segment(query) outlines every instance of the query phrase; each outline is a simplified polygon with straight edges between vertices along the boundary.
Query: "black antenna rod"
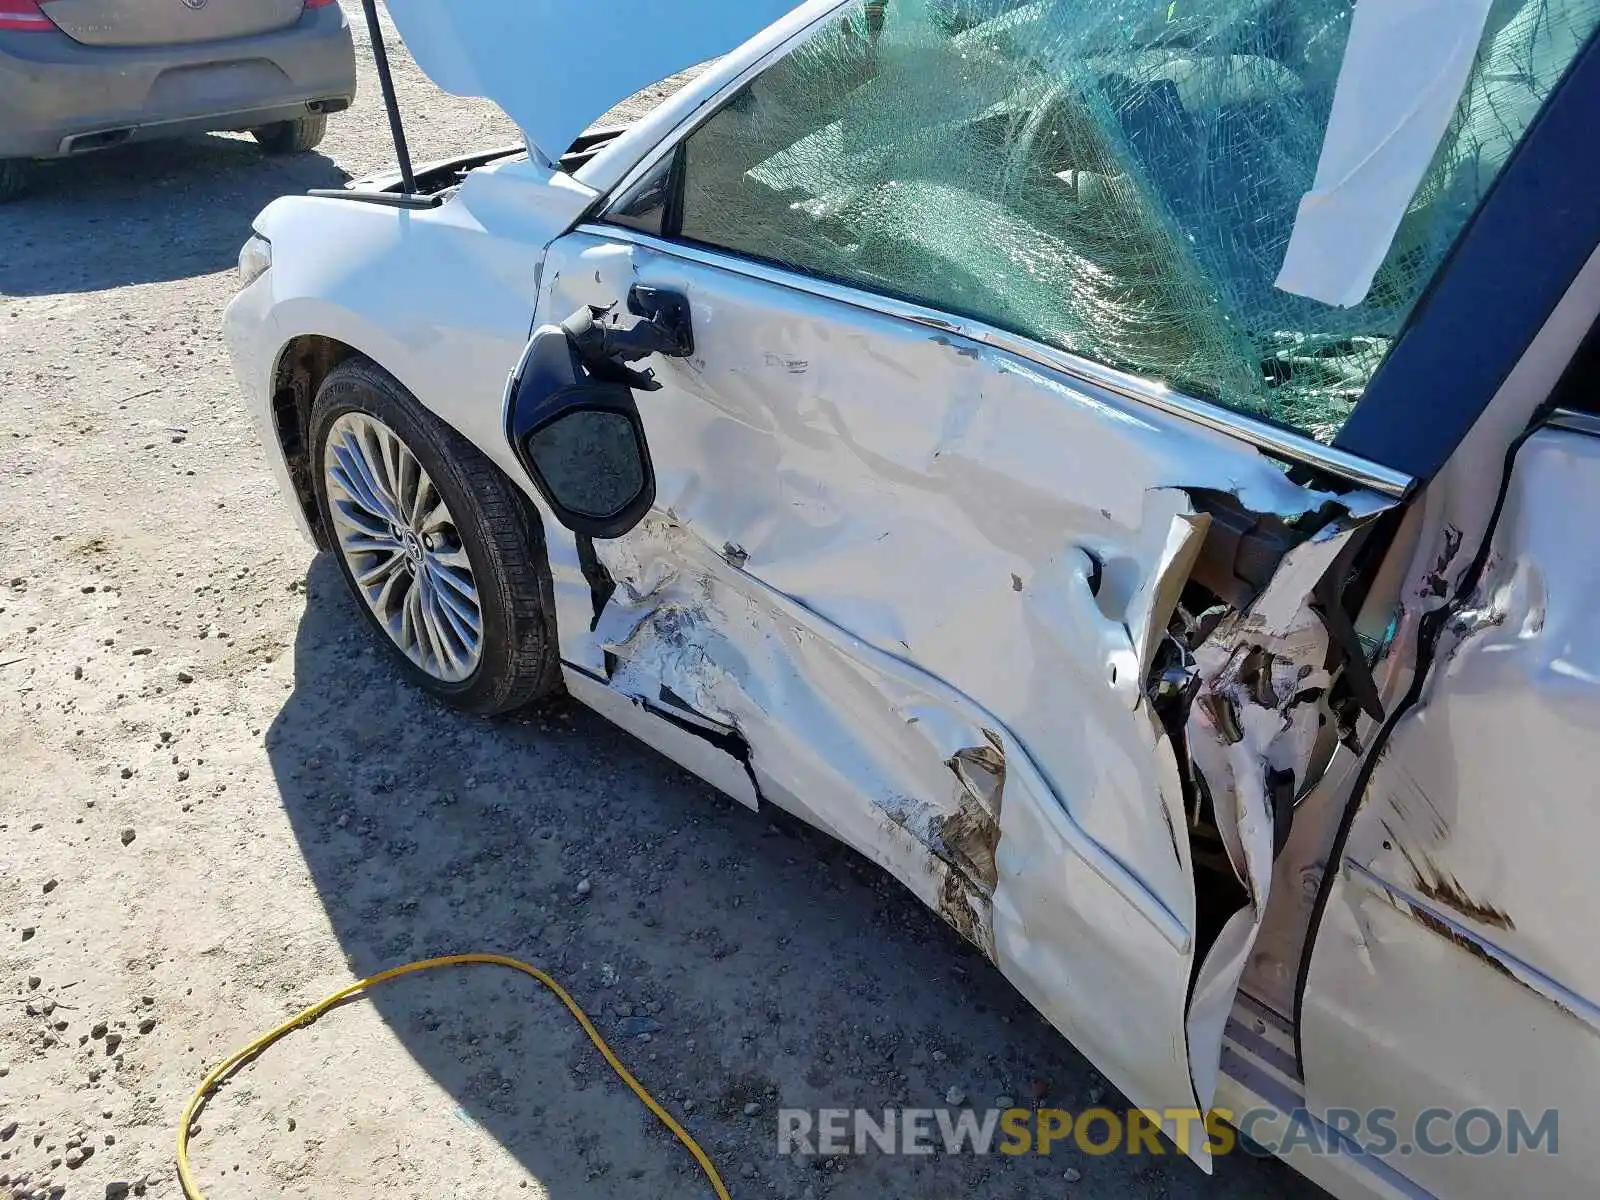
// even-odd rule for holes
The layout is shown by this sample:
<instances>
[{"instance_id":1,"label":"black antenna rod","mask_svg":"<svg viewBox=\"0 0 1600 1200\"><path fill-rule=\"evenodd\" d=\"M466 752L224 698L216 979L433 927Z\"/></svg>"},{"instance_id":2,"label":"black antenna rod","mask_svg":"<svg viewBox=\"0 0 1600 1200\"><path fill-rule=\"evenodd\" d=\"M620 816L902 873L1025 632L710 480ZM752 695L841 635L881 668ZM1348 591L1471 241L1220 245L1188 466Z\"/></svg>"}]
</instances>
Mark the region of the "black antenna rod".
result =
<instances>
[{"instance_id":1,"label":"black antenna rod","mask_svg":"<svg viewBox=\"0 0 1600 1200\"><path fill-rule=\"evenodd\" d=\"M411 161L402 123L389 62L382 34L375 0L362 0L368 30L398 162L404 195L414 195L417 190Z\"/></svg>"}]
</instances>

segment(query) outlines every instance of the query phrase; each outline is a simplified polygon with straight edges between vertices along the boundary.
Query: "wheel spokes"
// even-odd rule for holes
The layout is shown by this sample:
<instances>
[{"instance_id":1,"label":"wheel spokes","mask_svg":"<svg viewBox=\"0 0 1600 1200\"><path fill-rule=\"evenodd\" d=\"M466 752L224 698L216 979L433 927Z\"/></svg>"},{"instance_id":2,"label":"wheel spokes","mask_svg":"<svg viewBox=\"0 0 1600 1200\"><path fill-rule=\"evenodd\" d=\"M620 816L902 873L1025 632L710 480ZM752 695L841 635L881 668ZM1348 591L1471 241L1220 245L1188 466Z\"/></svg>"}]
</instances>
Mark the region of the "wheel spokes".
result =
<instances>
[{"instance_id":1,"label":"wheel spokes","mask_svg":"<svg viewBox=\"0 0 1600 1200\"><path fill-rule=\"evenodd\" d=\"M390 427L366 413L352 412L337 417L324 445L324 469L330 513L339 550L356 589L393 642L415 666L442 682L458 682L472 675L482 656L484 618L472 568L450 508L415 454Z\"/></svg>"},{"instance_id":2,"label":"wheel spokes","mask_svg":"<svg viewBox=\"0 0 1600 1200\"><path fill-rule=\"evenodd\" d=\"M396 514L376 475L373 464L369 459L365 449L357 438L351 437L333 450L339 469L331 473L349 497L374 516L389 522L393 521Z\"/></svg>"},{"instance_id":3,"label":"wheel spokes","mask_svg":"<svg viewBox=\"0 0 1600 1200\"><path fill-rule=\"evenodd\" d=\"M377 562L356 574L356 581L364 588L370 589L386 583L393 573L403 570L405 566L405 558L397 547L386 553L375 550L371 555Z\"/></svg>"},{"instance_id":4,"label":"wheel spokes","mask_svg":"<svg viewBox=\"0 0 1600 1200\"><path fill-rule=\"evenodd\" d=\"M469 645L481 635L481 615L473 597L456 592L450 588L433 586L429 589L441 614L450 625L464 645Z\"/></svg>"}]
</instances>

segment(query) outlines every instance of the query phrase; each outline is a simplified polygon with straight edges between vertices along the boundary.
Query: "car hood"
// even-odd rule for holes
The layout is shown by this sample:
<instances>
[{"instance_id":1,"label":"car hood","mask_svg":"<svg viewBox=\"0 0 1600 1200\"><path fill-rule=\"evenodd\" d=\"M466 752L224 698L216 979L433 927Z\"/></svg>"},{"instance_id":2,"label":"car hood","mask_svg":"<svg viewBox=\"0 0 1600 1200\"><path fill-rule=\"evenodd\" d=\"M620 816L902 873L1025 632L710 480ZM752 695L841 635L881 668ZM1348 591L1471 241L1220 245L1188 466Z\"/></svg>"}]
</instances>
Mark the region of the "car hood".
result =
<instances>
[{"instance_id":1,"label":"car hood","mask_svg":"<svg viewBox=\"0 0 1600 1200\"><path fill-rule=\"evenodd\" d=\"M386 0L389 13L414 60L433 81L449 93L492 99L522 128L530 146L553 163L587 126L613 105L662 78L729 51L796 6L796 0L696 0L692 5L661 0L610 0L605 4L581 4L571 0Z\"/></svg>"}]
</instances>

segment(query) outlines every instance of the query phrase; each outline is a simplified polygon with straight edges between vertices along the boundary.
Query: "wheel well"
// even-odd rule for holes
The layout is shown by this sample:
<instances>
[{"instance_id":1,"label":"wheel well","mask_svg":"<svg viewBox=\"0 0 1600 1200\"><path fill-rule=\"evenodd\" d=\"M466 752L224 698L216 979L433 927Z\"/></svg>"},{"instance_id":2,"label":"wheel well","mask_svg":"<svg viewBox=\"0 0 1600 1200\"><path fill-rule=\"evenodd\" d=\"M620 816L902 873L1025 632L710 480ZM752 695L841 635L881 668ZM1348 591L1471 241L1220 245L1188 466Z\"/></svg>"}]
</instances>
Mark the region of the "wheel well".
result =
<instances>
[{"instance_id":1,"label":"wheel well","mask_svg":"<svg viewBox=\"0 0 1600 1200\"><path fill-rule=\"evenodd\" d=\"M358 353L355 349L330 337L318 335L306 335L293 339L280 355L274 374L272 389L272 407L275 431L298 502L319 546L326 549L328 544L315 497L309 442L311 409L319 388L329 373L342 362Z\"/></svg>"},{"instance_id":2,"label":"wheel well","mask_svg":"<svg viewBox=\"0 0 1600 1200\"><path fill-rule=\"evenodd\" d=\"M346 359L364 357L359 350L333 338L321 335L302 335L291 340L281 353L273 376L272 409L275 432L297 500L319 548L327 550L332 548L316 499L310 447L310 422L314 400L325 378ZM530 519L543 534L542 516L520 488L514 489Z\"/></svg>"}]
</instances>

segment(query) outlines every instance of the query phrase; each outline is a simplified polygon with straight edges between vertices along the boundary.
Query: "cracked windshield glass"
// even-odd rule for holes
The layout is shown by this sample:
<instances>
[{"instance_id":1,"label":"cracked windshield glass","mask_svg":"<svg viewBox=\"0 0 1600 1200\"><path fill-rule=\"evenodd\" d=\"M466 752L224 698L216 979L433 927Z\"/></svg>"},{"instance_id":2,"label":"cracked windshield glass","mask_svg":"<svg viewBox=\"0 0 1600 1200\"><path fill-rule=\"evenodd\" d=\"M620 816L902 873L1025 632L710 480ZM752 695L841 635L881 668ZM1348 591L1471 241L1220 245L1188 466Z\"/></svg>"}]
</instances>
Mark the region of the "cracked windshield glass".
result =
<instances>
[{"instance_id":1,"label":"cracked windshield glass","mask_svg":"<svg viewBox=\"0 0 1600 1200\"><path fill-rule=\"evenodd\" d=\"M1598 20L1600 0L1498 0L1492 4L1463 95L1372 285L1360 304L1343 309L1274 288L1302 196L1312 187L1354 9L1346 0L1034 0L864 0L758 78L687 142L683 237L970 317L1329 441L1342 425L1457 236Z\"/></svg>"}]
</instances>

